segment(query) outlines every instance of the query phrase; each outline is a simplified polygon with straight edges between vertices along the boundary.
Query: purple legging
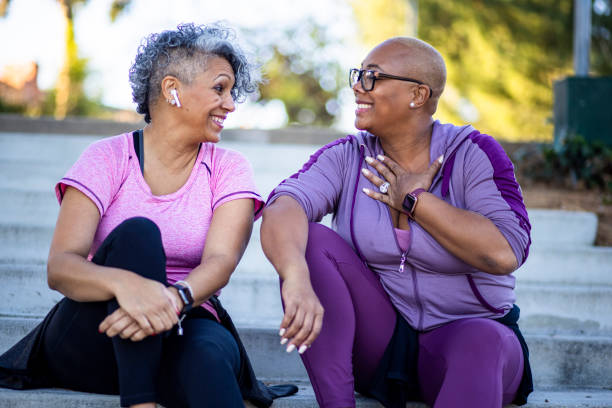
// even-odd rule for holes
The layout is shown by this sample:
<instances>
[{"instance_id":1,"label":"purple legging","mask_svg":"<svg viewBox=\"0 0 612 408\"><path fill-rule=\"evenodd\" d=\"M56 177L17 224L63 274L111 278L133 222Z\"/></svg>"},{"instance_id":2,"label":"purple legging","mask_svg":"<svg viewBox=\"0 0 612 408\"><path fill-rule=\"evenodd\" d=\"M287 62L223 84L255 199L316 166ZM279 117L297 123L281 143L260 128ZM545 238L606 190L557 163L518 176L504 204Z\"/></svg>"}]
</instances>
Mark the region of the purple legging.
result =
<instances>
[{"instance_id":1,"label":"purple legging","mask_svg":"<svg viewBox=\"0 0 612 408\"><path fill-rule=\"evenodd\" d=\"M312 285L325 310L322 329L318 338L302 356L303 361L314 389L320 407L355 407L354 385L363 386L371 380L393 333L396 321L396 313L386 293L375 275L358 257L349 245L332 230L319 224L310 223L306 256ZM489 408L502 406L512 401L521 379L523 368L523 355L518 339L508 327L489 319L471 318L456 321L419 335L418 376L422 394L426 403L436 408L449 407Z\"/></svg>"}]
</instances>

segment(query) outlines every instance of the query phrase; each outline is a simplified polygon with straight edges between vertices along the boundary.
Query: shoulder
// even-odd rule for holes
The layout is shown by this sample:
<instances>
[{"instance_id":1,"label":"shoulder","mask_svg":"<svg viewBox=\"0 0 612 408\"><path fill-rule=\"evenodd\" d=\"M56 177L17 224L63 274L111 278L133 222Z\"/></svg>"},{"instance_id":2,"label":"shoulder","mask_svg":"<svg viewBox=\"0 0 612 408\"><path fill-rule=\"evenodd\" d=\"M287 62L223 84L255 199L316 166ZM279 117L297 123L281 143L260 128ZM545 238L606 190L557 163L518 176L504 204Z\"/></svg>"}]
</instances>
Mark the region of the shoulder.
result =
<instances>
[{"instance_id":1,"label":"shoulder","mask_svg":"<svg viewBox=\"0 0 612 408\"><path fill-rule=\"evenodd\" d=\"M246 177L253 178L253 169L251 164L247 157L241 152L231 149L218 146L214 144L208 144L203 161L211 175L215 179L219 178Z\"/></svg>"},{"instance_id":2,"label":"shoulder","mask_svg":"<svg viewBox=\"0 0 612 408\"><path fill-rule=\"evenodd\" d=\"M495 170L513 167L512 162L500 143L496 139L489 135L481 133L477 131L473 131L468 135L464 144L466 151L466 155L479 161L488 161Z\"/></svg>"},{"instance_id":3,"label":"shoulder","mask_svg":"<svg viewBox=\"0 0 612 408\"><path fill-rule=\"evenodd\" d=\"M328 153L333 154L342 154L347 153L351 154L359 149L360 144L364 144L364 138L360 135L352 135L350 134L342 138L337 139L321 147L316 151L312 155L310 161L318 159L319 157Z\"/></svg>"},{"instance_id":4,"label":"shoulder","mask_svg":"<svg viewBox=\"0 0 612 408\"><path fill-rule=\"evenodd\" d=\"M210 154L213 160L218 161L243 162L248 162L248 160L244 154L236 150L228 148L220 147L214 144L209 145L210 150Z\"/></svg>"},{"instance_id":5,"label":"shoulder","mask_svg":"<svg viewBox=\"0 0 612 408\"><path fill-rule=\"evenodd\" d=\"M217 173L230 171L233 169L251 168L251 164L247 157L242 153L232 149L220 147L209 143L208 150L205 155L204 162L210 161L212 173Z\"/></svg>"},{"instance_id":6,"label":"shoulder","mask_svg":"<svg viewBox=\"0 0 612 408\"><path fill-rule=\"evenodd\" d=\"M113 159L118 160L129 155L129 148L130 146L128 137L132 133L127 133L104 138L91 143L85 150L83 154L91 158L108 159Z\"/></svg>"}]
</instances>

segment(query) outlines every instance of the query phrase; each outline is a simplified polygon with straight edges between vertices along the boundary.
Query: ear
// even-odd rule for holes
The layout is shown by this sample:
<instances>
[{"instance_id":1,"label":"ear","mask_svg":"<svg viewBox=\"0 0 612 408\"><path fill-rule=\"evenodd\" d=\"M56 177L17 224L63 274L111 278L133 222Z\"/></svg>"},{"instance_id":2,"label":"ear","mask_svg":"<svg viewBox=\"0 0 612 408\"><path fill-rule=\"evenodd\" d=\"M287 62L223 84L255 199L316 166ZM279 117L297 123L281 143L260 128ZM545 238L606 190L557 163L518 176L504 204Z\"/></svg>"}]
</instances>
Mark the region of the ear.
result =
<instances>
[{"instance_id":1,"label":"ear","mask_svg":"<svg viewBox=\"0 0 612 408\"><path fill-rule=\"evenodd\" d=\"M163 78L161 82L161 91L162 97L166 100L172 100L173 97L170 91L173 89L175 89L180 92L181 83L179 79L172 75L168 75Z\"/></svg>"},{"instance_id":2,"label":"ear","mask_svg":"<svg viewBox=\"0 0 612 408\"><path fill-rule=\"evenodd\" d=\"M412 102L414 102L414 107L420 107L426 104L429 99L430 93L430 88L426 85L419 85L414 87L413 98Z\"/></svg>"}]
</instances>

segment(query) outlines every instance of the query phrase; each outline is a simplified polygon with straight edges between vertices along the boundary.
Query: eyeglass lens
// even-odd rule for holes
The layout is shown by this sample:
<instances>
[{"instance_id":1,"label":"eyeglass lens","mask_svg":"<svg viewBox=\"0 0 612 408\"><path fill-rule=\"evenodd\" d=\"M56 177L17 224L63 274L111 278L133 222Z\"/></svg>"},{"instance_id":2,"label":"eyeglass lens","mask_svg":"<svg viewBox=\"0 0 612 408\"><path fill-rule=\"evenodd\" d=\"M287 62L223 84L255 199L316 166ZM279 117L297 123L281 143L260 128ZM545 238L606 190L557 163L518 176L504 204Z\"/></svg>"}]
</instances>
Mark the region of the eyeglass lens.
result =
<instances>
[{"instance_id":1,"label":"eyeglass lens","mask_svg":"<svg viewBox=\"0 0 612 408\"><path fill-rule=\"evenodd\" d=\"M374 84L375 78L373 72L365 70L351 69L350 74L350 86L353 87L357 82L357 81L361 80L361 84L364 90L368 91L372 90Z\"/></svg>"}]
</instances>

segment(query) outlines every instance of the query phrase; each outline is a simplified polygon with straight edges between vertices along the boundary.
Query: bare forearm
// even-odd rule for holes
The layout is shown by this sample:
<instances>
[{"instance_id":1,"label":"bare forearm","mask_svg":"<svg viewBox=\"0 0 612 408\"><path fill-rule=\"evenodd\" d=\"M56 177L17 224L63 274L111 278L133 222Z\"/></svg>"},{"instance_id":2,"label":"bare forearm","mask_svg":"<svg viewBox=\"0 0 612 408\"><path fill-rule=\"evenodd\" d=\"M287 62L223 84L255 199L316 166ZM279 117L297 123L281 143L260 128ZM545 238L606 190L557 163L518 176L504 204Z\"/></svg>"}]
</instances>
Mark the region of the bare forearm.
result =
<instances>
[{"instance_id":1,"label":"bare forearm","mask_svg":"<svg viewBox=\"0 0 612 408\"><path fill-rule=\"evenodd\" d=\"M479 214L465 210L459 209L428 193L423 193L419 199L414 215L417 222L445 248L454 255L478 269L492 274L503 275L510 273L517 267L517 261L512 249L497 227L487 218Z\"/></svg>"},{"instance_id":2,"label":"bare forearm","mask_svg":"<svg viewBox=\"0 0 612 408\"><path fill-rule=\"evenodd\" d=\"M219 290L226 286L241 257L232 257L220 255L218 256L212 256L204 260L199 266L192 270L186 279L193 291L194 301L194 306L200 305L206 301Z\"/></svg>"},{"instance_id":3,"label":"bare forearm","mask_svg":"<svg viewBox=\"0 0 612 408\"><path fill-rule=\"evenodd\" d=\"M94 301L103 301L111 299L115 296L115 288L125 279L137 278L136 275L129 271L121 269L102 266L96 264L85 259L80 255L69 253L58 253L49 255L47 270L48 272L48 284L50 288L59 291L67 297L74 300L83 302Z\"/></svg>"},{"instance_id":4,"label":"bare forearm","mask_svg":"<svg viewBox=\"0 0 612 408\"><path fill-rule=\"evenodd\" d=\"M278 198L275 202L264 210L261 228L261 240L263 251L284 281L291 275L298 275L302 278L306 277L307 268L305 258L305 253L308 237L308 221L303 209L292 197L284 196Z\"/></svg>"}]
</instances>

